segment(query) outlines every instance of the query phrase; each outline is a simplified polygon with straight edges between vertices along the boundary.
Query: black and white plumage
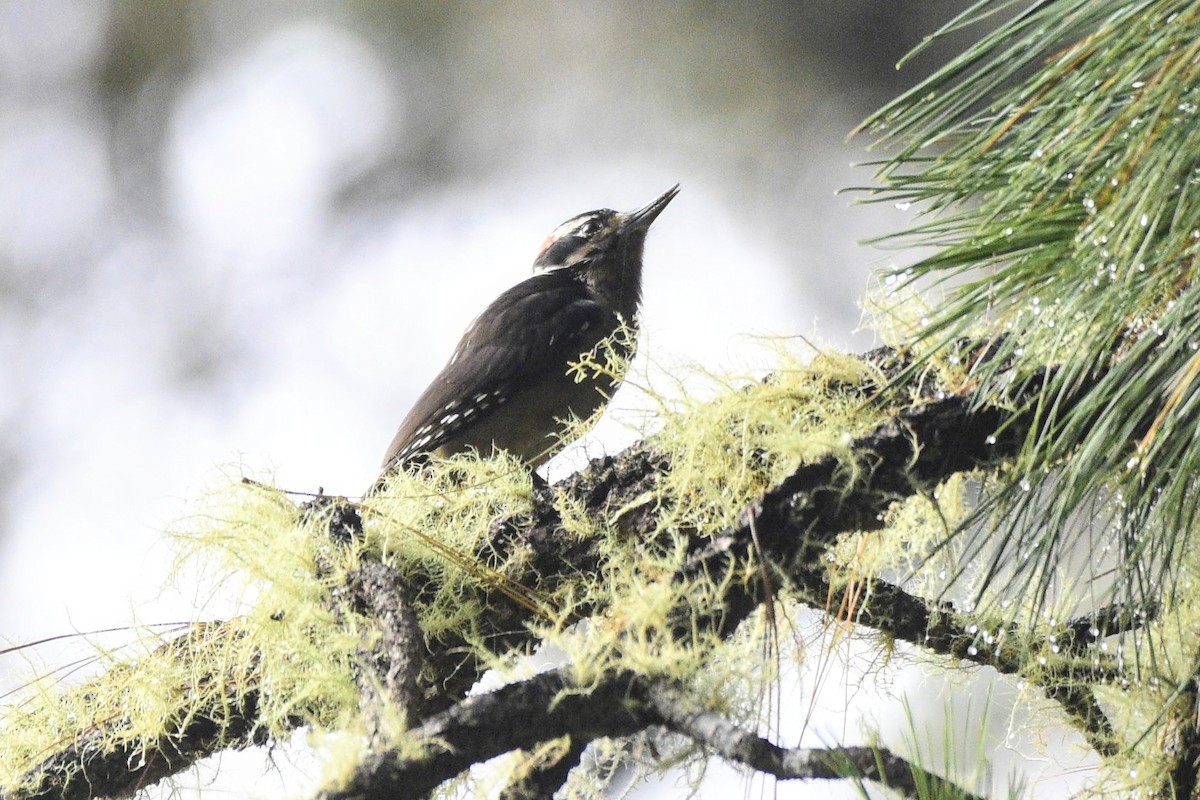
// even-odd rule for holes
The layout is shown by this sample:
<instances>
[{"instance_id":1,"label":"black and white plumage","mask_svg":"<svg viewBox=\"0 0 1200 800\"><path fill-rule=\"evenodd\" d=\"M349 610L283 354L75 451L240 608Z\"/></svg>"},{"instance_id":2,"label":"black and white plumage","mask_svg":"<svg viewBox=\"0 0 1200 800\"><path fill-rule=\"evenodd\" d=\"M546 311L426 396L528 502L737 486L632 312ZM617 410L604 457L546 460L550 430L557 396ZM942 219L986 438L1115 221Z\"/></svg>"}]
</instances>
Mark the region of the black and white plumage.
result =
<instances>
[{"instance_id":1,"label":"black and white plumage","mask_svg":"<svg viewBox=\"0 0 1200 800\"><path fill-rule=\"evenodd\" d=\"M534 275L501 294L468 327L451 358L404 419L383 460L384 473L428 458L475 450L487 456L495 449L508 451L534 467L553 455L563 430L561 419L592 417L616 388L611 377L570 374L570 366L625 323L634 326L641 297L641 278L644 241L650 225L678 192L678 184L638 211L620 213L606 209L581 214L562 224L548 237L534 263Z\"/></svg>"}]
</instances>

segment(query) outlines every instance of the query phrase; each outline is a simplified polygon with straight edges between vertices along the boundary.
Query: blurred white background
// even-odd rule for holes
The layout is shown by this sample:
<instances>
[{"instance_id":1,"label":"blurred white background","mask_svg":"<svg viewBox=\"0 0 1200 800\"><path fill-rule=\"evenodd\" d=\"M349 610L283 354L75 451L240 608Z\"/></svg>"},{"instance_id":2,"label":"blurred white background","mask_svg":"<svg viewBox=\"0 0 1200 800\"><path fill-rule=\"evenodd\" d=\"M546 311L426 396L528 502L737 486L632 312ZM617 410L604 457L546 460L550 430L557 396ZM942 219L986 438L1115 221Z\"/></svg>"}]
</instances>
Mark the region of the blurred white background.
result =
<instances>
[{"instance_id":1,"label":"blurred white background","mask_svg":"<svg viewBox=\"0 0 1200 800\"><path fill-rule=\"evenodd\" d=\"M754 335L804 336L820 347L863 350L875 344L858 308L872 270L890 261L856 241L901 227L908 218L892 206L857 206L837 189L870 183L865 140L844 138L866 114L952 52L954 39L896 73L897 59L965 5L947 0L804 2L367 2L200 0L0 0L0 516L0 635L9 643L139 621L188 619L218 586L162 590L172 555L160 532L187 513L189 500L243 468L292 489L357 495L374 477L385 446L412 401L448 356L465 324L499 291L525 277L542 238L562 220L593 207L632 209L679 181L683 191L655 226L648 245L642 356L659 365L693 361L717 371L758 364ZM635 434L610 422L586 444L587 454L619 447ZM827 741L861 738L851 718L819 733ZM0 665L6 687L27 677L23 660L10 657ZM225 796L273 796L272 791L223 780ZM921 710L939 725L945 710L940 700ZM1019 746L1007 740L1001 710L998 751ZM828 787L794 785L787 792L828 792Z\"/></svg>"}]
</instances>

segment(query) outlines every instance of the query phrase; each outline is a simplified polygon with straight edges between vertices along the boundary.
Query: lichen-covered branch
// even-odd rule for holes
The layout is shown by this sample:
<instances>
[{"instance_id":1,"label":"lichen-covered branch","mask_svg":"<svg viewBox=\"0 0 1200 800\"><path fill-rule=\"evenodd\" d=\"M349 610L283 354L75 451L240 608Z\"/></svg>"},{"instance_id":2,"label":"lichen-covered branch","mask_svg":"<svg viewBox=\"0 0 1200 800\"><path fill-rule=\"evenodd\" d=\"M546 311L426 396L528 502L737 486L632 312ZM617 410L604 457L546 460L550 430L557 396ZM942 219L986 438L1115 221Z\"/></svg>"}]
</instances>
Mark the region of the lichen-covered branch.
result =
<instances>
[{"instance_id":1,"label":"lichen-covered branch","mask_svg":"<svg viewBox=\"0 0 1200 800\"><path fill-rule=\"evenodd\" d=\"M623 736L660 726L692 739L723 758L784 780L860 778L884 783L910 797L918 796L913 764L886 749L863 747L825 749L781 748L742 729L715 712L689 709L688 694L666 683L628 672L612 674L586 688L575 685L564 670L554 670L463 701L426 721L417 732L428 744L421 756L407 756L398 751L374 754L361 764L349 782L322 795L322 800L350 800L354 798L420 797L473 764L566 735L575 743L585 743L601 737ZM926 774L929 782L953 786L948 780ZM976 797L957 786L961 797Z\"/></svg>"},{"instance_id":2,"label":"lichen-covered branch","mask_svg":"<svg viewBox=\"0 0 1200 800\"><path fill-rule=\"evenodd\" d=\"M1194 797L1200 780L1200 727L1197 723L1197 716L1200 711L1196 678L1192 677L1178 692L1174 700L1166 710L1166 717L1158 743L1162 753L1169 761L1170 765L1167 778L1159 792L1159 796L1181 800L1189 800Z\"/></svg>"},{"instance_id":3,"label":"lichen-covered branch","mask_svg":"<svg viewBox=\"0 0 1200 800\"><path fill-rule=\"evenodd\" d=\"M910 797L921 796L913 772L923 773L929 786L954 787L957 796L970 800L976 796L940 777L926 773L909 761L882 747L802 748L782 748L741 728L719 714L708 710L691 708L692 700L681 690L663 682L650 684L646 693L650 705L664 727L693 739L721 757L783 780L860 778L882 783Z\"/></svg>"},{"instance_id":4,"label":"lichen-covered branch","mask_svg":"<svg viewBox=\"0 0 1200 800\"><path fill-rule=\"evenodd\" d=\"M260 687L252 663L219 671L216 666L204 662L189 685L179 685L179 705L163 722L161 735L153 742L122 738L121 733L129 721L113 708L98 708L96 719L82 720L76 735L26 773L20 785L0 794L5 800L84 800L97 797L124 797L188 768L201 759L221 750L265 743L265 738L258 726L258 706ZM160 647L160 653L180 663L193 663L195 654L211 655L213 642L241 635L223 623L204 624ZM116 668L112 671L137 670L137 664Z\"/></svg>"},{"instance_id":5,"label":"lichen-covered branch","mask_svg":"<svg viewBox=\"0 0 1200 800\"><path fill-rule=\"evenodd\" d=\"M476 696L472 696L429 718L413 733L427 744L420 756L410 757L399 751L374 752L363 761L346 784L321 794L322 800L350 800L356 798L421 797L477 762L568 735L575 741L587 742L602 736L623 736L639 731L647 725L640 711L641 691L638 676L628 673L614 675L585 691L574 685L563 671L556 670Z\"/></svg>"},{"instance_id":6,"label":"lichen-covered branch","mask_svg":"<svg viewBox=\"0 0 1200 800\"><path fill-rule=\"evenodd\" d=\"M531 800L535 798L552 797L567 781L572 771L580 764L583 754L590 742L567 736L562 739L558 748L553 748L548 758L539 763L535 763L514 778L499 794L499 800Z\"/></svg>"},{"instance_id":7,"label":"lichen-covered branch","mask_svg":"<svg viewBox=\"0 0 1200 800\"><path fill-rule=\"evenodd\" d=\"M415 718L423 717L428 701L419 680L426 652L423 632L420 627L408 591L392 568L377 561L365 561L350 572L345 586L334 588L334 601L374 622L379 638L364 643L359 652L356 678L362 698L363 714L370 716L368 727L371 738L379 738L387 722L378 716L382 709L391 708L400 709Z\"/></svg>"},{"instance_id":8,"label":"lichen-covered branch","mask_svg":"<svg viewBox=\"0 0 1200 800\"><path fill-rule=\"evenodd\" d=\"M348 572L342 598L331 604L373 620L379 635L354 656L361 700L384 699L402 709L409 725L425 736L467 730L479 703L514 703L514 708L541 708L545 712L534 739L516 730L479 730L476 745L404 765L411 786L436 786L479 758L570 734L572 748L582 747L592 737L646 728L645 712L587 717L604 703L580 697L559 697L565 686L530 685L463 700L489 663L477 647L482 641L492 653L534 646L536 613L523 598L549 596L605 569L606 553L599 538L569 534L562 516L564 503L588 518L605 520L630 542L660 536L662 507L652 498L676 464L647 442L616 456L603 458L557 485L536 490L530 509L494 522L474 559L496 571L488 579L463 584L455 601L482 610L465 632L425 633L423 647L410 610L435 583L373 570L368 563ZM684 594L670 616L668 628L683 635L700 627L723 639L771 595L764 571L741 572L743 579L724 581L720 578L756 561L768 561L801 600L822 608L831 590L827 574L816 566L841 533L882 528L890 505L958 472L996 466L1013 456L1032 420L1013 397L1014 411L992 405L968 392L945 395L925 378L911 392L924 400L903 408L838 451L807 460L751 503L735 523L720 531L672 530L685 547L674 578L682 586L705 579L722 593L699 609ZM182 691L169 717L182 720L162 743L141 744L141 761L117 745L120 718L88 723L71 743L29 770L19 788L10 788L6 797L115 795L173 773L218 750L245 746L263 740L252 676L230 683L241 691L215 714ZM858 608L853 621L928 650L1015 673L1021 663L1007 651L975 647L971 620L948 605L917 597L878 579L871 580L869 603ZM380 751L362 781L391 780L397 754ZM879 378L831 388L865 404L877 395ZM868 355L878 375L894 374L904 358L888 350ZM584 595L570 609L576 620L607 610L603 597ZM174 652L181 661L214 657L211 649L187 647L185 640ZM609 677L603 688L620 709L632 683L617 686ZM1012 639L1034 644L1033 634L1012 629ZM423 666L437 683L419 684L416 677ZM360 533L352 523L338 538L351 540ZM577 702L580 718L557 716ZM88 730L105 725L105 736L90 740ZM185 671L203 673L204 663L191 663Z\"/></svg>"}]
</instances>

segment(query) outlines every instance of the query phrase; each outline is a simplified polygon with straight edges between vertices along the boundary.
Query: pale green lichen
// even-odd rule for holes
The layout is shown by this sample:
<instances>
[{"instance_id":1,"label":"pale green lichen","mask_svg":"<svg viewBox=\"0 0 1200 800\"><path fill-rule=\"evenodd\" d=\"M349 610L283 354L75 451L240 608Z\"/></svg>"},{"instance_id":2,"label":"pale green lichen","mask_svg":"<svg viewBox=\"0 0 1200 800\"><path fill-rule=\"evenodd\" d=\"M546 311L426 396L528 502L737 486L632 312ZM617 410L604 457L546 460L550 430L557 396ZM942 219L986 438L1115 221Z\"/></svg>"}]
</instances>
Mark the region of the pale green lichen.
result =
<instances>
[{"instance_id":1,"label":"pale green lichen","mask_svg":"<svg viewBox=\"0 0 1200 800\"><path fill-rule=\"evenodd\" d=\"M361 502L365 537L353 544L334 544L317 525L298 525L292 500L267 485L239 484L212 494L178 537L188 564L202 564L204 580L237 600L238 617L222 624L222 636L188 638L185 659L178 648L149 646L141 656L75 688L40 687L23 705L10 709L0 735L0 786L11 787L42 757L83 730L93 730L108 746L134 740L152 747L182 713L214 707L238 708L244 692L257 694L257 723L271 739L284 739L298 724L308 727L331 781L346 775L364 751L367 733L354 672L358 652L373 642L372 622L331 604L330 594L361 559L379 559L419 590L417 615L428 639L471 642L481 660L511 680L523 673L516 653L491 652L475 633L489 610L480 606L478 587L497 589L527 608L534 638L557 647L582 689L613 668L665 677L696 690L709 707L753 728L762 717L762 689L776 680L778 632L760 612L723 640L700 613L680 630L679 609L714 608L729 585L759 581L762 567L754 561L735 564L724 574L678 580L684 536L713 534L731 526L746 505L797 467L832 453L843 458L846 483L855 477L852 442L896 409L870 401L861 387L883 383L876 367L859 359L823 352L805 361L779 342L771 376L709 377L704 400L658 399L669 412L649 444L670 459L671 468L651 494L633 502L655 507L656 529L644 537L629 537L620 527L621 508L601 519L562 494L556 499L564 535L590 538L603 554L601 569L543 593L510 582L513 554L492 553L487 544L489 528L500 519L520 520L531 511L533 492L529 474L512 459L462 456L413 474L393 474L382 491ZM919 566L919 554L962 514L962 483L952 483L893 512L887 531L847 540L831 567L866 575L899 565ZM405 735L403 709L373 709L388 745L415 753L422 744ZM507 760L514 775L549 755L548 749ZM580 362L580 370L608 369L606 356ZM603 609L580 626L578 610Z\"/></svg>"},{"instance_id":2,"label":"pale green lichen","mask_svg":"<svg viewBox=\"0 0 1200 800\"><path fill-rule=\"evenodd\" d=\"M329 588L315 567L318 549L310 535L297 528L277 494L241 484L210 496L204 510L189 522L196 528L185 549L205 553L210 576L225 583L231 594L242 593L239 616L224 622L197 623L168 643L150 631L139 641L140 655L128 646L115 655L97 652L96 662L109 668L98 677L64 689L47 680L28 683L24 702L6 708L0 740L0 786L15 787L32 767L61 748L83 738L95 751L119 747L152 754L163 736L173 736L198 713L221 725L239 714L243 699L252 692L257 699L256 722L272 736L286 736L298 719L321 726L347 725L357 713L357 697L348 679L350 659L357 641L353 629L337 625L320 601Z\"/></svg>"}]
</instances>

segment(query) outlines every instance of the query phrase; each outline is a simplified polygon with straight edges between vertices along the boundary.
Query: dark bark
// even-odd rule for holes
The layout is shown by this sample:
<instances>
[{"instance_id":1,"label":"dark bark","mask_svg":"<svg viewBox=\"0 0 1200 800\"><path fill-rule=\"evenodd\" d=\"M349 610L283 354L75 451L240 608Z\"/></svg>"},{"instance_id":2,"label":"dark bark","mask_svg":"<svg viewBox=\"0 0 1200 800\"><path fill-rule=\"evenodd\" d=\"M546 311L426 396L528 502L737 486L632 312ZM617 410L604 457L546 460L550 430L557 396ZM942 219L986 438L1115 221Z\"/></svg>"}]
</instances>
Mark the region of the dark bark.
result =
<instances>
[{"instance_id":1,"label":"dark bark","mask_svg":"<svg viewBox=\"0 0 1200 800\"><path fill-rule=\"evenodd\" d=\"M701 575L717 576L753 555L773 564L801 598L823 609L831 589L820 565L826 548L842 532L881 529L888 506L960 471L994 466L1013 456L1033 420L1029 413L992 407L970 393L946 396L924 383L915 389L926 401L904 409L850 445L856 471L832 454L802 466L748 507L737 525L712 537L691 533L690 553L676 576L682 581ZM397 764L393 753L377 752L361 774L359 789L395 784L400 773L414 796L450 778L477 760L570 734L575 748L600 735L623 735L663 721L646 721L644 684L631 675L607 676L597 697L567 696L550 708L549 703L566 686L524 682L484 696L462 699L484 669L468 641L451 639L420 649L402 585L367 565L347 590L355 607L378 620L384 632L379 653L364 654L363 669L379 689L409 708L421 734L464 736L458 750L436 750L419 763ZM619 456L602 458L558 485L539 489L532 513L495 523L480 560L508 565L504 579L540 595L604 567L598 542L564 535L550 492L563 492L597 518L616 519L622 535L650 538L657 528L659 507L637 499L649 496L670 465L667 457L640 443ZM178 718L190 720L139 767L131 768L130 754L87 747L87 736L50 758L30 776L41 792L10 796L85 797L125 792L182 769L214 750L258 742L254 686L236 704L216 710L190 707L182 695ZM978 648L970 619L946 604L916 597L878 579L872 583L871 603L858 609L854 622L937 653L1011 672L1021 667L1009 651ZM477 596L465 600L488 610L473 633L495 650L533 645L529 608L490 583L473 589ZM770 595L763 570L756 581L734 582L700 623L725 636ZM1103 716L1076 693L1058 692L1056 698L1099 726ZM516 709L541 709L536 727L506 725L489 729L487 720L517 718ZM903 358L881 350L870 356L886 376L904 368ZM850 392L869 403L879 387L868 384L826 387L830 392ZM438 677L438 684L424 692L414 678L422 660ZM678 628L685 632L697 623L695 608L678 608ZM1108 613L1114 627L1138 623L1135 615L1118 609ZM181 659L206 651L185 646L178 648ZM493 719L479 709L508 706ZM585 606L577 609L580 618L604 610ZM1025 384L1032 395L1040 384L1036 379Z\"/></svg>"},{"instance_id":2,"label":"dark bark","mask_svg":"<svg viewBox=\"0 0 1200 800\"><path fill-rule=\"evenodd\" d=\"M404 759L395 752L377 753L366 759L348 784L322 795L322 800L417 798L425 796L449 776L493 757L565 735L580 743L603 737L623 736L658 726L692 739L716 755L783 780L860 778L886 784L913 798L919 794L913 764L883 748L781 748L741 728L717 713L691 709L687 693L665 682L628 672L612 673L583 693L559 669L465 700L428 720L419 732L432 743L423 756ZM916 769L931 784L953 786L952 782ZM956 786L964 799L976 796Z\"/></svg>"},{"instance_id":3,"label":"dark bark","mask_svg":"<svg viewBox=\"0 0 1200 800\"><path fill-rule=\"evenodd\" d=\"M156 742L113 745L112 732L121 730L127 721L120 717L81 722L80 734L28 773L25 790L6 793L5 798L36 800L83 800L96 797L125 797L194 765L199 760L221 750L241 748L266 742L265 734L257 725L258 685L246 685L245 679L256 674L252 664L248 670L220 674L204 671L196 678L197 691L216 686L223 688L215 702L199 707L183 705L164 722L164 733ZM235 635L220 622L200 626L159 648L178 658L194 662L200 669L208 666L193 659L194 653L213 653L213 639ZM180 687L181 703L189 694L189 687ZM116 669L136 669L135 665Z\"/></svg>"},{"instance_id":4,"label":"dark bark","mask_svg":"<svg viewBox=\"0 0 1200 800\"><path fill-rule=\"evenodd\" d=\"M530 769L528 773L506 786L499 796L499 800L538 800L542 798L552 798L557 790L565 784L572 770L578 766L589 742L567 737L567 747L547 763L538 765Z\"/></svg>"},{"instance_id":5,"label":"dark bark","mask_svg":"<svg viewBox=\"0 0 1200 800\"><path fill-rule=\"evenodd\" d=\"M1179 800L1191 800L1195 797L1200 775L1200 732L1196 718L1200 712L1196 678L1192 677L1178 692L1172 703L1165 710L1166 717L1159 733L1158 744L1165 757L1169 759L1170 769L1166 785L1162 787L1159 796Z\"/></svg>"},{"instance_id":6,"label":"dark bark","mask_svg":"<svg viewBox=\"0 0 1200 800\"><path fill-rule=\"evenodd\" d=\"M426 653L424 635L408 592L394 569L382 563L370 561L362 563L349 574L347 585L335 594L335 603L339 601L371 621L380 637L359 651L357 680L362 697L361 708L371 721L371 734L379 734L379 721L376 711L389 702L416 720L424 716L427 705L426 693L419 680Z\"/></svg>"}]
</instances>

